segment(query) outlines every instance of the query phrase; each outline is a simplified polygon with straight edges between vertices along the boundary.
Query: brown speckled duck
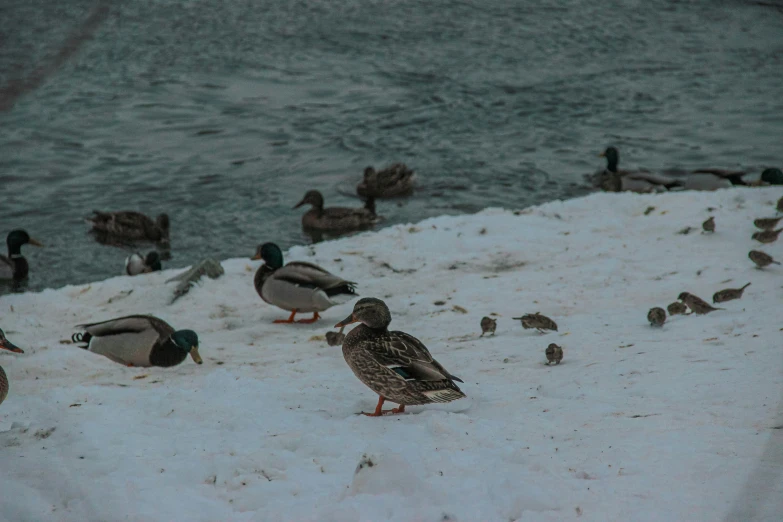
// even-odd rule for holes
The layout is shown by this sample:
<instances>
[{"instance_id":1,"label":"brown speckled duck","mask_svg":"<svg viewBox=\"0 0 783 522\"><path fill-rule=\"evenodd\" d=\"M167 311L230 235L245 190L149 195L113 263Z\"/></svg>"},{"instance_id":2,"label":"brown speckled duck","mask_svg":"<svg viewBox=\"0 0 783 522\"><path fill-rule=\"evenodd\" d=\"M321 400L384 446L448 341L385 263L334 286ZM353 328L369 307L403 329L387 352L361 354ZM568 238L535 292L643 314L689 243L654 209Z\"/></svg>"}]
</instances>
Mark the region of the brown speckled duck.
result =
<instances>
[{"instance_id":1,"label":"brown speckled duck","mask_svg":"<svg viewBox=\"0 0 783 522\"><path fill-rule=\"evenodd\" d=\"M169 218L167 214L160 214L155 221L142 213L131 211L106 212L94 210L93 215L86 219L87 223L91 225L94 232L99 235L114 239L128 241L147 241L165 244L169 243Z\"/></svg>"},{"instance_id":2,"label":"brown speckled duck","mask_svg":"<svg viewBox=\"0 0 783 522\"><path fill-rule=\"evenodd\" d=\"M27 279L29 271L29 266L25 258L21 253L21 247L26 244L42 247L43 245L38 241L30 237L26 231L22 230L14 230L9 233L7 237L8 257L0 255L0 281L8 280L19 281Z\"/></svg>"},{"instance_id":3,"label":"brown speckled duck","mask_svg":"<svg viewBox=\"0 0 783 522\"><path fill-rule=\"evenodd\" d=\"M316 190L309 190L298 204L293 207L295 209L307 203L313 207L302 216L302 225L304 229L325 232L342 232L366 229L371 227L380 220L375 211L374 198L368 197L364 208L350 208L336 207L324 208L324 200L322 194Z\"/></svg>"},{"instance_id":4,"label":"brown speckled duck","mask_svg":"<svg viewBox=\"0 0 783 522\"><path fill-rule=\"evenodd\" d=\"M450 402L466 396L453 381L464 382L457 377L452 375L435 360L422 342L407 333L387 330L392 318L390 312L384 301L374 298L363 298L356 302L352 314L335 326L340 327L356 322L362 323L346 335L342 347L344 358L358 379L380 396L374 413L362 413L369 416L403 413L406 405L415 405ZM399 404L398 408L383 411L382 406L386 400Z\"/></svg>"},{"instance_id":5,"label":"brown speckled duck","mask_svg":"<svg viewBox=\"0 0 783 522\"><path fill-rule=\"evenodd\" d=\"M356 190L358 195L363 198L373 197L376 198L391 198L409 195L413 190L415 176L414 171L410 169L403 163L395 163L388 167L379 171L370 166L366 167L364 171L363 180L357 185Z\"/></svg>"},{"instance_id":6,"label":"brown speckled duck","mask_svg":"<svg viewBox=\"0 0 783 522\"><path fill-rule=\"evenodd\" d=\"M198 350L199 343L197 334L191 330L175 330L163 320L150 315L131 315L96 323L79 325L86 332L73 334L72 339L73 343L85 343L81 348L104 356L115 362L131 367L171 367L181 364L189 353L196 364L203 364Z\"/></svg>"},{"instance_id":7,"label":"brown speckled duck","mask_svg":"<svg viewBox=\"0 0 783 522\"><path fill-rule=\"evenodd\" d=\"M603 190L609 192L615 192L628 191L640 193L659 192L666 191L675 187L681 186L681 182L670 177L657 175L646 171L631 172L618 169L619 159L619 152L617 148L611 146L598 156L605 157L607 161L607 168L598 174L598 186Z\"/></svg>"},{"instance_id":8,"label":"brown speckled duck","mask_svg":"<svg viewBox=\"0 0 783 522\"><path fill-rule=\"evenodd\" d=\"M7 376L0 365L0 404L4 401L8 394L9 384ZM0 328L0 349L5 349L17 353L24 353L23 350L17 347L6 338L4 332Z\"/></svg>"}]
</instances>

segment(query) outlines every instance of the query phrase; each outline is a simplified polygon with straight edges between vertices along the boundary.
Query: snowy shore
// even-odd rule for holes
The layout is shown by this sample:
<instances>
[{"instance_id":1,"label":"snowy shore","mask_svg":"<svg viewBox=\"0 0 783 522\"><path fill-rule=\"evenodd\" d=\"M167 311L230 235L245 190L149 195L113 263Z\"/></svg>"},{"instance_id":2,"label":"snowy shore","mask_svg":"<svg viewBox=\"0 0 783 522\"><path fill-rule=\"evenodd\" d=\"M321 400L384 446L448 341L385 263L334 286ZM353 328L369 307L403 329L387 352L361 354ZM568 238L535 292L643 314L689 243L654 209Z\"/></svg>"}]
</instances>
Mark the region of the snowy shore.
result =
<instances>
[{"instance_id":1,"label":"snowy shore","mask_svg":"<svg viewBox=\"0 0 783 522\"><path fill-rule=\"evenodd\" d=\"M393 313L392 327L419 337L444 366L463 379L468 398L444 405L408 408L408 414L378 419L355 415L373 409L377 397L352 375L338 347L328 347L322 335L352 310L353 302L327 310L315 325L272 325L287 314L262 302L253 288L253 275L260 262L248 260L258 243L276 238L248 238L247 258L223 261L224 277L205 281L169 306L177 270L0 298L0 326L25 355L0 352L0 362L11 380L11 392L0 408L0 520L258 521L652 521L779 520L783 511L782 323L783 266L755 269L747 252L757 248L783 261L783 239L766 246L751 240L753 218L774 216L780 187L650 195L601 193L515 212L493 209L469 216L442 217L289 251L286 260L308 260L359 284L359 294L384 299ZM133 313L152 313L176 327L198 331L204 365L185 363L172 369L126 368L65 342L78 325ZM684 290L710 301L714 292L751 283L743 297L706 316L674 316L659 330L648 325L645 315L652 306L666 307ZM510 318L539 311L557 321L560 331L541 335ZM566 353L560 366L545 366L544 348L555 341ZM479 338L481 317L492 314L498 319L496 336ZM715 215L717 232L701 235L700 224Z\"/></svg>"}]
</instances>

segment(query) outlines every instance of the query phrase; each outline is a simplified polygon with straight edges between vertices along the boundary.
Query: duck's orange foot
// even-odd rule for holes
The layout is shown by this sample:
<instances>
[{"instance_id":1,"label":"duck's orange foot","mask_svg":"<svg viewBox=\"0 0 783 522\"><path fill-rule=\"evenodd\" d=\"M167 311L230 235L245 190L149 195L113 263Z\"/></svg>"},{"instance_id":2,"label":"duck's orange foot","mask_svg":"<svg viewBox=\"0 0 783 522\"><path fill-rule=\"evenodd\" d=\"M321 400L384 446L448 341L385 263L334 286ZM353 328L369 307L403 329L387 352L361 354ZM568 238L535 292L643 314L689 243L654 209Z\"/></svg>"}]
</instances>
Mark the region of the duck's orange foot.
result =
<instances>
[{"instance_id":1,"label":"duck's orange foot","mask_svg":"<svg viewBox=\"0 0 783 522\"><path fill-rule=\"evenodd\" d=\"M374 412L372 413L361 412L364 416L377 417L387 415L391 415L404 413L405 409L405 405L401 404L398 408L394 408L389 410L383 410L382 407L385 401L384 397L380 396L379 401Z\"/></svg>"},{"instance_id":2,"label":"duck's orange foot","mask_svg":"<svg viewBox=\"0 0 783 522\"><path fill-rule=\"evenodd\" d=\"M296 310L293 310L291 314L288 319L278 319L273 321L274 324L290 324L295 323L294 318L297 312Z\"/></svg>"},{"instance_id":3,"label":"duck's orange foot","mask_svg":"<svg viewBox=\"0 0 783 522\"><path fill-rule=\"evenodd\" d=\"M298 323L307 324L311 324L315 322L320 319L318 312L314 312L313 317L310 319L302 319L297 321Z\"/></svg>"}]
</instances>

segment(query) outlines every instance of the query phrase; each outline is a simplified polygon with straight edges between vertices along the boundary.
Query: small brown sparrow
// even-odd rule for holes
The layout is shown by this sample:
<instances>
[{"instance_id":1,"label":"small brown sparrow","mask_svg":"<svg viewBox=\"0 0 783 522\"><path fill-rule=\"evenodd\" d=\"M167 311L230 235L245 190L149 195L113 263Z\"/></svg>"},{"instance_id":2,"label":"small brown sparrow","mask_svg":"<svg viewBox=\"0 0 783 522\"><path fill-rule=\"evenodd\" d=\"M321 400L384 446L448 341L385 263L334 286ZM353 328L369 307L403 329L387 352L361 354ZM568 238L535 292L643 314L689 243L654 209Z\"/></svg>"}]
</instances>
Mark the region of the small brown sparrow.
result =
<instances>
[{"instance_id":1,"label":"small brown sparrow","mask_svg":"<svg viewBox=\"0 0 783 522\"><path fill-rule=\"evenodd\" d=\"M675 301L668 305L667 309L670 316L679 315L688 315L688 309L686 305L678 301Z\"/></svg>"},{"instance_id":2,"label":"small brown sparrow","mask_svg":"<svg viewBox=\"0 0 783 522\"><path fill-rule=\"evenodd\" d=\"M343 333L344 325L339 332L328 331L325 335L327 342L329 346L341 346L345 338L345 334Z\"/></svg>"},{"instance_id":3,"label":"small brown sparrow","mask_svg":"<svg viewBox=\"0 0 783 522\"><path fill-rule=\"evenodd\" d=\"M687 292L682 292L678 297L678 299L684 302L692 312L698 314L696 315L706 314L713 311L720 310L725 310L722 308L716 308L711 306L707 302L696 296Z\"/></svg>"},{"instance_id":4,"label":"small brown sparrow","mask_svg":"<svg viewBox=\"0 0 783 522\"><path fill-rule=\"evenodd\" d=\"M716 292L713 296L713 303L720 303L737 299L741 298L745 289L752 284L750 282L738 289L726 289Z\"/></svg>"},{"instance_id":5,"label":"small brown sparrow","mask_svg":"<svg viewBox=\"0 0 783 522\"><path fill-rule=\"evenodd\" d=\"M769 255L761 251L753 250L749 252L748 257L756 264L759 269L763 268L771 264L776 264L780 265L781 263L776 261Z\"/></svg>"},{"instance_id":6,"label":"small brown sparrow","mask_svg":"<svg viewBox=\"0 0 783 522\"><path fill-rule=\"evenodd\" d=\"M563 358L563 348L552 342L545 350L545 354L548 362L545 364L549 365L553 362L559 365Z\"/></svg>"},{"instance_id":7,"label":"small brown sparrow","mask_svg":"<svg viewBox=\"0 0 783 522\"><path fill-rule=\"evenodd\" d=\"M759 232L755 232L752 236L752 238L762 243L771 243L776 241L783 228L776 230L764 230Z\"/></svg>"},{"instance_id":8,"label":"small brown sparrow","mask_svg":"<svg viewBox=\"0 0 783 522\"><path fill-rule=\"evenodd\" d=\"M659 327L663 325L666 319L666 312L663 308L655 307L650 309L647 315L647 318L651 325L652 326L657 326Z\"/></svg>"},{"instance_id":9,"label":"small brown sparrow","mask_svg":"<svg viewBox=\"0 0 783 522\"><path fill-rule=\"evenodd\" d=\"M775 228L780 220L783 219L783 217L778 217L776 218L759 218L754 220L754 225L758 228L764 230L770 230Z\"/></svg>"},{"instance_id":10,"label":"small brown sparrow","mask_svg":"<svg viewBox=\"0 0 783 522\"><path fill-rule=\"evenodd\" d=\"M526 314L520 317L512 318L512 319L521 321L523 328L528 329L533 328L537 329L540 333L544 333L544 330L552 330L557 331L558 329L557 324L551 319L537 312L534 314Z\"/></svg>"},{"instance_id":11,"label":"small brown sparrow","mask_svg":"<svg viewBox=\"0 0 783 522\"><path fill-rule=\"evenodd\" d=\"M496 320L486 316L481 319L481 323L480 323L482 331L481 338L485 334L490 333L494 336L496 329Z\"/></svg>"},{"instance_id":12,"label":"small brown sparrow","mask_svg":"<svg viewBox=\"0 0 783 522\"><path fill-rule=\"evenodd\" d=\"M709 232L711 233L715 231L715 221L714 217L710 217L710 218L703 222L702 225L704 232Z\"/></svg>"}]
</instances>

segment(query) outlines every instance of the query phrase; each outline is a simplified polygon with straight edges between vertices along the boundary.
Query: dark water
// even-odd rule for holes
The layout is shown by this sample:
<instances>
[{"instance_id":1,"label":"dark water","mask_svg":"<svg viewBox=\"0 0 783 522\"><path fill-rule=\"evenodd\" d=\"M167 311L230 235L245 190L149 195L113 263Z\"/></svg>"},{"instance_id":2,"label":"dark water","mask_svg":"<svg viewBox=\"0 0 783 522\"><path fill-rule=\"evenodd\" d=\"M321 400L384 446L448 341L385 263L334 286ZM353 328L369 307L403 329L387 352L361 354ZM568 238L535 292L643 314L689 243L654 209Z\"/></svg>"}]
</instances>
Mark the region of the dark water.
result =
<instances>
[{"instance_id":1,"label":"dark water","mask_svg":"<svg viewBox=\"0 0 783 522\"><path fill-rule=\"evenodd\" d=\"M415 196L400 203L379 201L378 210L393 224L442 214L472 212L488 206L519 207L587 192L582 176L603 165L595 155L610 143L619 147L625 167L741 167L754 170L783 163L783 9L748 1L589 0L501 1L234 0L214 1L130 0L126 2L11 0L0 3L0 89L15 85L25 93L0 114L0 234L21 226L46 244L46 249L25 248L31 267L30 289L86 282L122 273L125 251L94 243L81 219L93 209L135 209L154 215L165 210L172 218L173 259L165 266L183 266L201 258L250 256L258 242L273 240L285 247L309 240L300 230L300 210L290 210L308 188L321 189L329 205L361 205L352 193L364 167L404 161L418 172L421 186ZM88 41L79 32L98 4L109 8Z\"/></svg>"}]
</instances>

